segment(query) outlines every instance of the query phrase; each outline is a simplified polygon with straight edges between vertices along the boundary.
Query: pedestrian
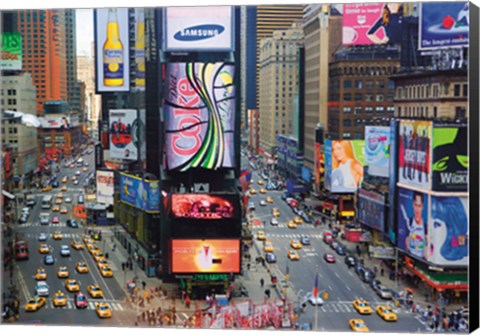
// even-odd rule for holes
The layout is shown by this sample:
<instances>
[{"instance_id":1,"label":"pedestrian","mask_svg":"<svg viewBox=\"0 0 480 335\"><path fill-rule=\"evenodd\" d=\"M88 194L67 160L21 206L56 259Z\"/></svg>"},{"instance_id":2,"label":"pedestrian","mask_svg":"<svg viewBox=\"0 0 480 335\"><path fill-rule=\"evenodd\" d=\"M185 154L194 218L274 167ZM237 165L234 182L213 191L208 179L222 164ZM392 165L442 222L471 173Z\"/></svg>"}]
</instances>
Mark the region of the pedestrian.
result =
<instances>
[{"instance_id":1,"label":"pedestrian","mask_svg":"<svg viewBox=\"0 0 480 335\"><path fill-rule=\"evenodd\" d=\"M187 297L185 299L185 304L188 309L190 308L190 305L191 301L189 296L187 294Z\"/></svg>"},{"instance_id":2,"label":"pedestrian","mask_svg":"<svg viewBox=\"0 0 480 335\"><path fill-rule=\"evenodd\" d=\"M142 287L144 291L146 287L146 282L144 281L142 281Z\"/></svg>"},{"instance_id":3,"label":"pedestrian","mask_svg":"<svg viewBox=\"0 0 480 335\"><path fill-rule=\"evenodd\" d=\"M261 288L265 287L264 286L264 279L262 278L261 277L260 282Z\"/></svg>"},{"instance_id":4,"label":"pedestrian","mask_svg":"<svg viewBox=\"0 0 480 335\"><path fill-rule=\"evenodd\" d=\"M380 273L383 278L384 274L384 269L382 265L380 272Z\"/></svg>"},{"instance_id":5,"label":"pedestrian","mask_svg":"<svg viewBox=\"0 0 480 335\"><path fill-rule=\"evenodd\" d=\"M130 262L129 265L129 269L132 270L133 268L133 263Z\"/></svg>"},{"instance_id":6,"label":"pedestrian","mask_svg":"<svg viewBox=\"0 0 480 335\"><path fill-rule=\"evenodd\" d=\"M122 271L125 271L125 262L122 262L121 264L122 268Z\"/></svg>"},{"instance_id":7,"label":"pedestrian","mask_svg":"<svg viewBox=\"0 0 480 335\"><path fill-rule=\"evenodd\" d=\"M112 248L112 252L114 252L116 248L116 244L114 243Z\"/></svg>"},{"instance_id":8,"label":"pedestrian","mask_svg":"<svg viewBox=\"0 0 480 335\"><path fill-rule=\"evenodd\" d=\"M266 288L265 293L268 299L270 298L271 291L269 290L271 289L267 289Z\"/></svg>"},{"instance_id":9,"label":"pedestrian","mask_svg":"<svg viewBox=\"0 0 480 335\"><path fill-rule=\"evenodd\" d=\"M375 265L374 268L374 274L377 275L378 269Z\"/></svg>"}]
</instances>

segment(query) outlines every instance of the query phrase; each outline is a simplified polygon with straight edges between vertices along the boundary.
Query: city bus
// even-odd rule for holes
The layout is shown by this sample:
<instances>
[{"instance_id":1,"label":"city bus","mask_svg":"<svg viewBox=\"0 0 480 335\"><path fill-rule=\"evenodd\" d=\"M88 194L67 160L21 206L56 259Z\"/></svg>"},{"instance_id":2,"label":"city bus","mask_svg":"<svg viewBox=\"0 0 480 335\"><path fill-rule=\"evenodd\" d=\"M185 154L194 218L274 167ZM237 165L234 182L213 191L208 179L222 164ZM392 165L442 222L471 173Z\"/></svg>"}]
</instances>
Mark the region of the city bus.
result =
<instances>
[{"instance_id":1,"label":"city bus","mask_svg":"<svg viewBox=\"0 0 480 335\"><path fill-rule=\"evenodd\" d=\"M50 209L52 205L53 196L51 195L47 195L42 198L41 207L43 209Z\"/></svg>"}]
</instances>

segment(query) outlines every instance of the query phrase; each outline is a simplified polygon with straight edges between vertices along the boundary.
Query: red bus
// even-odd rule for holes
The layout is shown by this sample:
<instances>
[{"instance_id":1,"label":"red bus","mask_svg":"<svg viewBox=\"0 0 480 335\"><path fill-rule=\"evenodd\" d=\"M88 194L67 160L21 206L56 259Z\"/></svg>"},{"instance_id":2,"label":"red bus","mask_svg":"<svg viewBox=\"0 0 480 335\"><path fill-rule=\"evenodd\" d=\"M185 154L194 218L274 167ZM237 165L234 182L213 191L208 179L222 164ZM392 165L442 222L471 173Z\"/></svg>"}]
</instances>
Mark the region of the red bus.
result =
<instances>
[{"instance_id":1,"label":"red bus","mask_svg":"<svg viewBox=\"0 0 480 335\"><path fill-rule=\"evenodd\" d=\"M29 257L28 242L24 241L17 241L15 245L15 254L16 260L21 260L26 259L27 261Z\"/></svg>"}]
</instances>

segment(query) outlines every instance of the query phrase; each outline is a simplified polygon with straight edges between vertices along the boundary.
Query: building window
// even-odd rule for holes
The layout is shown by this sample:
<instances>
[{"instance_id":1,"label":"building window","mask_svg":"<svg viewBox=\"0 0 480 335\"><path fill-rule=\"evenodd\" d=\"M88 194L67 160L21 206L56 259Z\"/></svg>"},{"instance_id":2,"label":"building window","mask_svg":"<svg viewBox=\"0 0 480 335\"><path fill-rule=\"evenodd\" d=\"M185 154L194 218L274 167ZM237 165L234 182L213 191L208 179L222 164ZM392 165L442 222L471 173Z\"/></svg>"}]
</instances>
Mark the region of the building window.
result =
<instances>
[{"instance_id":1,"label":"building window","mask_svg":"<svg viewBox=\"0 0 480 335\"><path fill-rule=\"evenodd\" d=\"M466 118L466 109L463 107L456 107L455 114L455 118L458 119L462 119Z\"/></svg>"},{"instance_id":2,"label":"building window","mask_svg":"<svg viewBox=\"0 0 480 335\"><path fill-rule=\"evenodd\" d=\"M368 90L372 90L373 88L373 81L371 80L367 80L366 83L366 89Z\"/></svg>"},{"instance_id":3,"label":"building window","mask_svg":"<svg viewBox=\"0 0 480 335\"><path fill-rule=\"evenodd\" d=\"M382 94L378 94L377 93L376 98L375 100L378 102L380 102L384 101L384 95Z\"/></svg>"},{"instance_id":4,"label":"building window","mask_svg":"<svg viewBox=\"0 0 480 335\"><path fill-rule=\"evenodd\" d=\"M454 95L455 97L459 97L460 95L461 85L459 84L455 84L454 87ZM448 93L447 91L446 94Z\"/></svg>"},{"instance_id":5,"label":"building window","mask_svg":"<svg viewBox=\"0 0 480 335\"><path fill-rule=\"evenodd\" d=\"M395 82L391 80L388 80L387 84L387 88L390 89L395 89Z\"/></svg>"},{"instance_id":6,"label":"building window","mask_svg":"<svg viewBox=\"0 0 480 335\"><path fill-rule=\"evenodd\" d=\"M351 85L351 81L349 80L345 80L343 83L343 87L345 88L349 88L353 87Z\"/></svg>"},{"instance_id":7,"label":"building window","mask_svg":"<svg viewBox=\"0 0 480 335\"><path fill-rule=\"evenodd\" d=\"M343 133L343 137L344 139L348 139L351 138L351 133Z\"/></svg>"},{"instance_id":8,"label":"building window","mask_svg":"<svg viewBox=\"0 0 480 335\"><path fill-rule=\"evenodd\" d=\"M355 93L355 97L354 100L357 101L362 101L363 95L362 97L362 93Z\"/></svg>"},{"instance_id":9,"label":"building window","mask_svg":"<svg viewBox=\"0 0 480 335\"><path fill-rule=\"evenodd\" d=\"M351 101L351 93L344 93L343 100L346 101Z\"/></svg>"},{"instance_id":10,"label":"building window","mask_svg":"<svg viewBox=\"0 0 480 335\"><path fill-rule=\"evenodd\" d=\"M351 125L351 120L349 119L344 119L343 122L343 127L350 127Z\"/></svg>"},{"instance_id":11,"label":"building window","mask_svg":"<svg viewBox=\"0 0 480 335\"><path fill-rule=\"evenodd\" d=\"M363 87L363 81L361 80L355 80L355 88L360 89L364 88Z\"/></svg>"},{"instance_id":12,"label":"building window","mask_svg":"<svg viewBox=\"0 0 480 335\"><path fill-rule=\"evenodd\" d=\"M403 95L403 88L399 87L398 89L397 87L397 94L396 92L397 99L401 99Z\"/></svg>"},{"instance_id":13,"label":"building window","mask_svg":"<svg viewBox=\"0 0 480 335\"><path fill-rule=\"evenodd\" d=\"M387 107L387 111L389 114L393 114L395 111L395 107L393 106L389 106ZM399 110L400 112L400 108L399 106Z\"/></svg>"},{"instance_id":14,"label":"building window","mask_svg":"<svg viewBox=\"0 0 480 335\"><path fill-rule=\"evenodd\" d=\"M354 107L354 115L358 115L361 114L362 110L362 107L358 106Z\"/></svg>"},{"instance_id":15,"label":"building window","mask_svg":"<svg viewBox=\"0 0 480 335\"><path fill-rule=\"evenodd\" d=\"M346 113L351 113L351 107L343 107L343 112Z\"/></svg>"},{"instance_id":16,"label":"building window","mask_svg":"<svg viewBox=\"0 0 480 335\"><path fill-rule=\"evenodd\" d=\"M364 100L367 101L372 101L372 94L365 94L364 96Z\"/></svg>"},{"instance_id":17,"label":"building window","mask_svg":"<svg viewBox=\"0 0 480 335\"><path fill-rule=\"evenodd\" d=\"M468 84L463 84L463 96L466 96L464 97L468 96Z\"/></svg>"},{"instance_id":18,"label":"building window","mask_svg":"<svg viewBox=\"0 0 480 335\"><path fill-rule=\"evenodd\" d=\"M373 107L368 106L366 107L365 108L365 113L367 114L371 114L373 111Z\"/></svg>"},{"instance_id":19,"label":"building window","mask_svg":"<svg viewBox=\"0 0 480 335\"><path fill-rule=\"evenodd\" d=\"M384 107L382 106L377 106L375 109L377 114L385 112L384 111Z\"/></svg>"},{"instance_id":20,"label":"building window","mask_svg":"<svg viewBox=\"0 0 480 335\"><path fill-rule=\"evenodd\" d=\"M384 89L385 85L384 81L382 80L378 81L377 82L377 89Z\"/></svg>"},{"instance_id":21,"label":"building window","mask_svg":"<svg viewBox=\"0 0 480 335\"><path fill-rule=\"evenodd\" d=\"M387 101L393 101L394 99L395 94L393 92L389 92L387 95Z\"/></svg>"},{"instance_id":22,"label":"building window","mask_svg":"<svg viewBox=\"0 0 480 335\"><path fill-rule=\"evenodd\" d=\"M433 97L438 97L439 95L439 85L437 84L436 83L433 87Z\"/></svg>"},{"instance_id":23,"label":"building window","mask_svg":"<svg viewBox=\"0 0 480 335\"><path fill-rule=\"evenodd\" d=\"M355 132L355 139L362 139L362 133L360 132Z\"/></svg>"}]
</instances>

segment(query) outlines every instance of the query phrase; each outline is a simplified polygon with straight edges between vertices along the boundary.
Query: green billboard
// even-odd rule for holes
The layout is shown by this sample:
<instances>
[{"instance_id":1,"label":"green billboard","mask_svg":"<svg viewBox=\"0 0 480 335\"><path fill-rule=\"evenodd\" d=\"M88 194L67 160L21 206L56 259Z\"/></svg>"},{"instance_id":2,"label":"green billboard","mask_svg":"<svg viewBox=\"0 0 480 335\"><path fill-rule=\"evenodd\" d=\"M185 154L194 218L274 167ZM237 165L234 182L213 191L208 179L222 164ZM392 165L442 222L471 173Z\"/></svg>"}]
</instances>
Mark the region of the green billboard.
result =
<instances>
[{"instance_id":1,"label":"green billboard","mask_svg":"<svg viewBox=\"0 0 480 335\"><path fill-rule=\"evenodd\" d=\"M0 70L22 70L22 37L20 33L6 33L1 34L1 42L0 49L1 57L0 66Z\"/></svg>"}]
</instances>

